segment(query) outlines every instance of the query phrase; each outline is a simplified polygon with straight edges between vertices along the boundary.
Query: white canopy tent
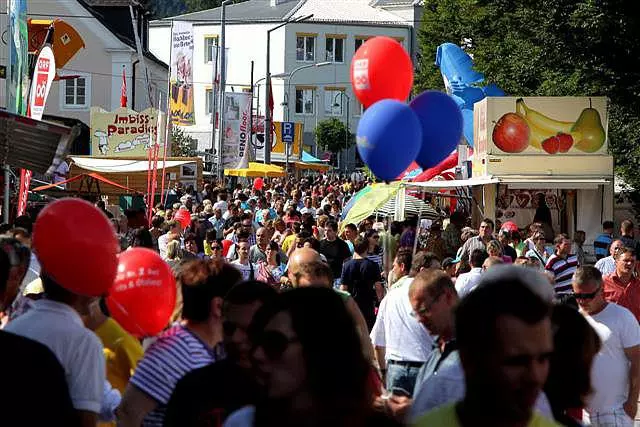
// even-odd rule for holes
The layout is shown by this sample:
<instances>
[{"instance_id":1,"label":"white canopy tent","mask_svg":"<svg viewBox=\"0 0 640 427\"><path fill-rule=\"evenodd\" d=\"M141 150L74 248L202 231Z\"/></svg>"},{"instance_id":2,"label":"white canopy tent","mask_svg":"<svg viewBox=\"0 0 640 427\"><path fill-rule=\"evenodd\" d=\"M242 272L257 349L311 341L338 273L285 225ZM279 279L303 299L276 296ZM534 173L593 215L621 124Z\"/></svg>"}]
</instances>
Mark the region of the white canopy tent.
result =
<instances>
[{"instance_id":1,"label":"white canopy tent","mask_svg":"<svg viewBox=\"0 0 640 427\"><path fill-rule=\"evenodd\" d=\"M70 158L77 166L83 169L103 173L122 173L141 172L149 170L148 160L109 159L105 159L92 157L74 157ZM166 160L166 168L184 165L184 164L195 163L192 160L186 161ZM158 160L157 168L159 170L165 167L163 160Z\"/></svg>"}]
</instances>

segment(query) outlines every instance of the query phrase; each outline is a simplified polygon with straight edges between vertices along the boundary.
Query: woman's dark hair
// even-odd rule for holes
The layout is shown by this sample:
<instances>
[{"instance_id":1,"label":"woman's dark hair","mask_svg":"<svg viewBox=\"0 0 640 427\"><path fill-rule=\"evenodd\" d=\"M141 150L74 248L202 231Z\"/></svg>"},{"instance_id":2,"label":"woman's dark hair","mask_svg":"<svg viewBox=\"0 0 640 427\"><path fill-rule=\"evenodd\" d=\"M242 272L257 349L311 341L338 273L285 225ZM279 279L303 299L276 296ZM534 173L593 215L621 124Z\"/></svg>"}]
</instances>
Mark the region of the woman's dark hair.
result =
<instances>
[{"instance_id":1,"label":"woman's dark hair","mask_svg":"<svg viewBox=\"0 0 640 427\"><path fill-rule=\"evenodd\" d=\"M563 415L566 409L585 407L585 399L591 391L590 373L593 357L599 352L601 345L600 338L582 315L575 309L566 305L554 305L551 318L554 332L554 349L550 361L548 377L544 389L552 408L554 416L557 420Z\"/></svg>"},{"instance_id":2,"label":"woman's dark hair","mask_svg":"<svg viewBox=\"0 0 640 427\"><path fill-rule=\"evenodd\" d=\"M130 241L130 246L135 247L142 247L147 248L154 249L153 239L151 233L146 229L142 227L136 229L131 242Z\"/></svg>"},{"instance_id":3,"label":"woman's dark hair","mask_svg":"<svg viewBox=\"0 0 640 427\"><path fill-rule=\"evenodd\" d=\"M152 223L152 227L156 228L160 228L164 222L164 218L158 215L154 215L152 218L151 225Z\"/></svg>"},{"instance_id":4,"label":"woman's dark hair","mask_svg":"<svg viewBox=\"0 0 640 427\"><path fill-rule=\"evenodd\" d=\"M280 248L277 242L275 241L270 241L267 247L276 252L276 262L279 266L280 265L282 261L281 253L280 252Z\"/></svg>"},{"instance_id":5,"label":"woman's dark hair","mask_svg":"<svg viewBox=\"0 0 640 427\"><path fill-rule=\"evenodd\" d=\"M313 400L312 408L309 415L315 419L314 425L337 426L346 426L349 420L361 421L369 412L373 392L368 384L369 366L363 355L358 334L352 319L339 295L331 289L309 287L311 288L298 288L281 294L266 304L256 313L249 331L254 342L269 321L281 311L290 314L292 327L302 347L307 376L307 386ZM255 426L286 425L288 420L282 420L283 407L287 406L286 402L265 401L257 405ZM336 364L326 363L330 360L341 360Z\"/></svg>"}]
</instances>

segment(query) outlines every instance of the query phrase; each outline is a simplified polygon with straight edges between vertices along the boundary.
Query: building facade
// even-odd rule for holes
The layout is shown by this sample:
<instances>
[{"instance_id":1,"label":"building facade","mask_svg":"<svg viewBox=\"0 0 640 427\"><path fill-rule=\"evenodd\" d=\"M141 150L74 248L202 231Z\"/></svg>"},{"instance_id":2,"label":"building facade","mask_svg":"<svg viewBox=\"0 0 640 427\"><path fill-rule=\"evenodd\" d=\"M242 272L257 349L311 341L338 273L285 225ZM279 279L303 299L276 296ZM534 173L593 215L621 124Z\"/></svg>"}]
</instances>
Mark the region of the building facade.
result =
<instances>
[{"instance_id":1,"label":"building facade","mask_svg":"<svg viewBox=\"0 0 640 427\"><path fill-rule=\"evenodd\" d=\"M372 37L384 35L398 40L411 54L415 54L415 17L421 10L416 1L362 0L251 0L226 7L225 33L228 63L226 91L250 90L252 63L254 88L254 115L264 117L266 104L265 87L267 44L267 31L284 22L311 15L305 22L289 23L270 34L270 70L272 77L272 90L274 101L274 121L290 121L304 124L303 148L311 154L321 156L321 151L315 145L314 130L318 122L330 118L342 120L354 134L363 109L354 95L350 83L351 58L363 42ZM211 148L212 120L211 99L214 73L211 47L219 44L221 10L218 8L151 22L149 46L151 51L164 62L169 62L169 45L172 19L193 22L195 40L194 59L195 113L196 125L184 129L198 140L200 150ZM356 164L355 146L346 152L346 166L351 170Z\"/></svg>"}]
</instances>

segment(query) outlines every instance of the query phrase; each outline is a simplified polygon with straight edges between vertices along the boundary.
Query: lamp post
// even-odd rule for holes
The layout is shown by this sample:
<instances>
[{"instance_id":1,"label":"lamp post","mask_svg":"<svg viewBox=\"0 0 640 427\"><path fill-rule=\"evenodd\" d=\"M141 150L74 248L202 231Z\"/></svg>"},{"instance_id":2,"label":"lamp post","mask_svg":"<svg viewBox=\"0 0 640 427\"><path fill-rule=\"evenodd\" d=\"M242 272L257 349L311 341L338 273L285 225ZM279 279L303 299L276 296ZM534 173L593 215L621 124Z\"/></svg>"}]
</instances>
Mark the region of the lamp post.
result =
<instances>
[{"instance_id":1,"label":"lamp post","mask_svg":"<svg viewBox=\"0 0 640 427\"><path fill-rule=\"evenodd\" d=\"M286 116L285 120L289 122L290 112L290 98L291 90L290 92L291 85L291 81L293 77L298 71L314 67L318 68L321 67L330 65L333 63L326 61L328 62L323 62L303 65L293 70L289 75L287 86L286 97Z\"/></svg>"},{"instance_id":2,"label":"lamp post","mask_svg":"<svg viewBox=\"0 0 640 427\"><path fill-rule=\"evenodd\" d=\"M220 42L221 40L220 51L221 55L220 62L220 78L219 109L218 156L218 175L221 183L224 184L223 165L223 146L224 124L224 103L225 99L224 94L226 86L226 42L225 38L226 16L226 5L234 0L224 0L221 4L221 33Z\"/></svg>"},{"instance_id":3,"label":"lamp post","mask_svg":"<svg viewBox=\"0 0 640 427\"><path fill-rule=\"evenodd\" d=\"M288 20L268 30L267 31L266 73L265 77L266 83L266 89L267 107L265 113L265 139L264 162L266 164L271 164L271 125L272 121L271 112L268 106L271 88L270 75L270 33L292 22L301 22L311 18L313 14Z\"/></svg>"},{"instance_id":4,"label":"lamp post","mask_svg":"<svg viewBox=\"0 0 640 427\"><path fill-rule=\"evenodd\" d=\"M349 110L351 99L346 93L345 91L341 91L334 97L334 107L338 107L341 105L337 103L338 97L345 97L347 101L346 108L346 116L345 123L346 127L345 138L345 150L343 158L344 168L345 175L347 172L347 164L346 160L348 147L348 142L350 126L350 121Z\"/></svg>"}]
</instances>

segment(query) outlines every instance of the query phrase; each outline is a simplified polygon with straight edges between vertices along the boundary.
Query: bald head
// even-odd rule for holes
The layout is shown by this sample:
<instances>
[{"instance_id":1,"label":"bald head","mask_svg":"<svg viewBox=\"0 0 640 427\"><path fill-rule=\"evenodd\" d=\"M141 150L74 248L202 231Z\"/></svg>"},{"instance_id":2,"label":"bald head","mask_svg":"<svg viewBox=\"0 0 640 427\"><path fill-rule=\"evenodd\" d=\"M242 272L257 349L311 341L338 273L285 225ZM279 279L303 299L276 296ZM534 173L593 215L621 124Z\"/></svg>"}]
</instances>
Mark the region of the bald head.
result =
<instances>
[{"instance_id":1,"label":"bald head","mask_svg":"<svg viewBox=\"0 0 640 427\"><path fill-rule=\"evenodd\" d=\"M329 268L323 260L318 252L311 248L303 247L295 250L289 259L288 276L294 286L326 285L331 286L332 282L331 273Z\"/></svg>"}]
</instances>

